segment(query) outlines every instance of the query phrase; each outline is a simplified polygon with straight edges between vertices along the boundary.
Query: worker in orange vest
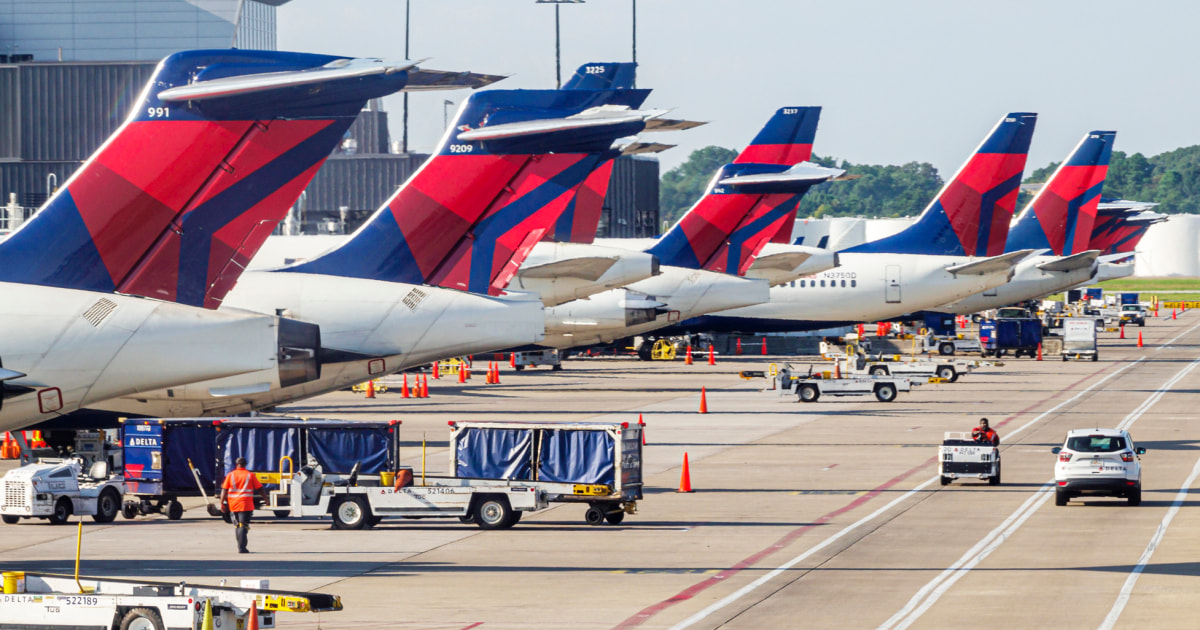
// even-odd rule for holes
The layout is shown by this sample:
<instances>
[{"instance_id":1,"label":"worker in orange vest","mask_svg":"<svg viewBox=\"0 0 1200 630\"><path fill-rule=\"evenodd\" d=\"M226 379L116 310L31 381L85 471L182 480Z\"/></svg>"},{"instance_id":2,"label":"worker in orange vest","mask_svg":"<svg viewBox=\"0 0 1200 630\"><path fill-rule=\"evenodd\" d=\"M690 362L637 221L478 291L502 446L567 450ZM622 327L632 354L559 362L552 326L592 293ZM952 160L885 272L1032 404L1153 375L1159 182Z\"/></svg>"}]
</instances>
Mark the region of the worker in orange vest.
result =
<instances>
[{"instance_id":1,"label":"worker in orange vest","mask_svg":"<svg viewBox=\"0 0 1200 630\"><path fill-rule=\"evenodd\" d=\"M1000 440L997 432L989 427L989 422L987 418L981 418L978 426L972 430L972 437L974 441L989 443L993 446L999 446Z\"/></svg>"},{"instance_id":2,"label":"worker in orange vest","mask_svg":"<svg viewBox=\"0 0 1200 630\"><path fill-rule=\"evenodd\" d=\"M222 485L221 500L222 509L230 513L236 529L235 533L239 553L248 553L248 532L255 504L254 500L256 493L264 504L267 499L262 484L255 475L246 469L247 459L239 456L236 460L236 468L226 476Z\"/></svg>"}]
</instances>

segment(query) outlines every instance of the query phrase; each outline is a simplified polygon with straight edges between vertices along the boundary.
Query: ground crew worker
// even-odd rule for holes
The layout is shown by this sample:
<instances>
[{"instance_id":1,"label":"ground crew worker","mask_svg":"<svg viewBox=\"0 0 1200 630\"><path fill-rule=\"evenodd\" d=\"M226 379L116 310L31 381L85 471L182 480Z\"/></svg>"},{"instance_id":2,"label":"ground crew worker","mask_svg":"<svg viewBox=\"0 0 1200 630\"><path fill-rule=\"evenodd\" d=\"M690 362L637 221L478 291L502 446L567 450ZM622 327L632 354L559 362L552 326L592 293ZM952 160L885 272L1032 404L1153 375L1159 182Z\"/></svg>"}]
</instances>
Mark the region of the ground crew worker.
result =
<instances>
[{"instance_id":1,"label":"ground crew worker","mask_svg":"<svg viewBox=\"0 0 1200 630\"><path fill-rule=\"evenodd\" d=\"M245 468L247 463L245 457L237 457L236 468L227 475L222 485L221 500L222 509L231 513L234 524L239 553L248 553L248 534L252 513L255 507L254 498L256 493L265 504L266 500L265 490L256 476Z\"/></svg>"},{"instance_id":2,"label":"ground crew worker","mask_svg":"<svg viewBox=\"0 0 1200 630\"><path fill-rule=\"evenodd\" d=\"M981 418L979 426L972 430L972 438L978 442L986 442L990 443L994 446L999 446L1000 440L998 434L994 430L989 427L989 422L987 418Z\"/></svg>"}]
</instances>

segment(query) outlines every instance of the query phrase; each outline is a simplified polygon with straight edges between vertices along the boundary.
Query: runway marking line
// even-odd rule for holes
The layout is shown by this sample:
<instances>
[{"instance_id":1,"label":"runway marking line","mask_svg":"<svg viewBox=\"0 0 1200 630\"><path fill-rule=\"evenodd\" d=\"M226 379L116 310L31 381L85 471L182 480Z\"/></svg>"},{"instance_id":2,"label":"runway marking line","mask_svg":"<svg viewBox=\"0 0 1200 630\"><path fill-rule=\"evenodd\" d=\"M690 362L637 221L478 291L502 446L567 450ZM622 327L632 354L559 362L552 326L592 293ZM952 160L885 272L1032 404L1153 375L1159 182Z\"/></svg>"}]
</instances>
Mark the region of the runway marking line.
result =
<instances>
[{"instance_id":1,"label":"runway marking line","mask_svg":"<svg viewBox=\"0 0 1200 630\"><path fill-rule=\"evenodd\" d=\"M647 607L615 626L613 630L620 630L639 627L657 614L678 603L692 599L700 593L728 578L737 574L784 547L806 532L858 507L937 461L937 457L932 457L919 465L858 497L850 503L817 519L812 523L792 531L770 546L744 559L733 566L687 588L673 596ZM839 531L783 566L768 573L749 585L678 624L672 630L688 627L753 590L762 584L883 513L937 480L936 475L867 516ZM995 426L999 427L1043 404L1058 397L1065 390L1061 390L1000 421ZM1112 367L1105 366L1068 385L1066 392ZM1139 360L1125 366L1091 386L1078 395L1089 391L1112 376L1140 362Z\"/></svg>"}]
</instances>

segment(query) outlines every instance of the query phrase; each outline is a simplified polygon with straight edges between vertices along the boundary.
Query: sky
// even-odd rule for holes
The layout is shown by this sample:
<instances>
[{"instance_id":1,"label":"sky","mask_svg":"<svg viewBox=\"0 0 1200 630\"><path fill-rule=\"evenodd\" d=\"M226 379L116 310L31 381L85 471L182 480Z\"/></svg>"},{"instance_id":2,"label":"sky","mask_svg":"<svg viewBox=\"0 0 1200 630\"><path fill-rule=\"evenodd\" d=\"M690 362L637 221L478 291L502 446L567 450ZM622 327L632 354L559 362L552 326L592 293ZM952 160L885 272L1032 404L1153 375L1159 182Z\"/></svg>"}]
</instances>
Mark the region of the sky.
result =
<instances>
[{"instance_id":1,"label":"sky","mask_svg":"<svg viewBox=\"0 0 1200 630\"><path fill-rule=\"evenodd\" d=\"M670 116L709 122L686 132L647 134L646 139L679 145L660 155L664 173L704 146L743 147L777 107L823 105L814 152L856 163L891 164L930 162L948 178L1005 112L1031 111L1040 114L1026 172L1063 158L1088 130L1117 130L1116 150L1149 155L1200 143L1200 74L1194 66L1200 55L1200 3L1190 0L1139 2L1124 0L822 0L641 0L637 2L638 87L655 89L644 107L672 109ZM425 67L509 75L496 88L551 88L555 86L554 6L529 0L411 0L410 59L430 58ZM294 0L277 10L279 49L403 60L405 0ZM560 6L563 80L586 62L632 59L632 0L589 0ZM442 133L445 100L461 101L466 91L410 94L409 145L413 151L430 151ZM393 140L401 137L401 97L385 99Z\"/></svg>"}]
</instances>

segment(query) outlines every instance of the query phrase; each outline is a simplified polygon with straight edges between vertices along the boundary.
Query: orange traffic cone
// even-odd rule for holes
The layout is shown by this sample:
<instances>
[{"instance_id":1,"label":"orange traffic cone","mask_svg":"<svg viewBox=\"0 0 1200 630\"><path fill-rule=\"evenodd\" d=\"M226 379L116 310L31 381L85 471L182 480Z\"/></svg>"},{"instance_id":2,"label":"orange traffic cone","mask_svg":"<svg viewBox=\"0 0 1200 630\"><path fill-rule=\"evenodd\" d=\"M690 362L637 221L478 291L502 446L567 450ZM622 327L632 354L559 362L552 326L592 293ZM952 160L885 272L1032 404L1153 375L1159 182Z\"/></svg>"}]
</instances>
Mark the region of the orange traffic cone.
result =
<instances>
[{"instance_id":1,"label":"orange traffic cone","mask_svg":"<svg viewBox=\"0 0 1200 630\"><path fill-rule=\"evenodd\" d=\"M440 379L440 367L439 362L435 361L432 365L432 370L433 378L436 380Z\"/></svg>"},{"instance_id":2,"label":"orange traffic cone","mask_svg":"<svg viewBox=\"0 0 1200 630\"><path fill-rule=\"evenodd\" d=\"M698 413L703 414L708 413L708 409L706 399L706 388L702 387L700 403L699 409Z\"/></svg>"},{"instance_id":3,"label":"orange traffic cone","mask_svg":"<svg viewBox=\"0 0 1200 630\"><path fill-rule=\"evenodd\" d=\"M410 392L407 378L407 374L403 374L402 394L402 398L410 398Z\"/></svg>"},{"instance_id":4,"label":"orange traffic cone","mask_svg":"<svg viewBox=\"0 0 1200 630\"><path fill-rule=\"evenodd\" d=\"M509 363L510 367L515 369L516 365L515 356L515 351L514 353L510 353L510 359Z\"/></svg>"},{"instance_id":5,"label":"orange traffic cone","mask_svg":"<svg viewBox=\"0 0 1200 630\"><path fill-rule=\"evenodd\" d=\"M715 352L712 344L709 344L709 348L708 365L715 365L716 363L715 356Z\"/></svg>"},{"instance_id":6,"label":"orange traffic cone","mask_svg":"<svg viewBox=\"0 0 1200 630\"><path fill-rule=\"evenodd\" d=\"M1172 312L1172 318L1173 320L1177 319L1176 311L1173 307Z\"/></svg>"},{"instance_id":7,"label":"orange traffic cone","mask_svg":"<svg viewBox=\"0 0 1200 630\"><path fill-rule=\"evenodd\" d=\"M494 375L493 379L495 384L501 384L500 375L500 362L496 362L494 370Z\"/></svg>"},{"instance_id":8,"label":"orange traffic cone","mask_svg":"<svg viewBox=\"0 0 1200 630\"><path fill-rule=\"evenodd\" d=\"M372 379L367 382L366 393L366 398L371 399L376 398L374 383Z\"/></svg>"},{"instance_id":9,"label":"orange traffic cone","mask_svg":"<svg viewBox=\"0 0 1200 630\"><path fill-rule=\"evenodd\" d=\"M1138 336L1137 347L1139 347L1140 348L1144 346L1143 341L1142 331L1139 331Z\"/></svg>"},{"instance_id":10,"label":"orange traffic cone","mask_svg":"<svg viewBox=\"0 0 1200 630\"><path fill-rule=\"evenodd\" d=\"M463 384L466 382L466 367L465 363L461 363L458 367L458 383Z\"/></svg>"},{"instance_id":11,"label":"orange traffic cone","mask_svg":"<svg viewBox=\"0 0 1200 630\"><path fill-rule=\"evenodd\" d=\"M835 362L834 379L840 379L842 378L840 366L840 361Z\"/></svg>"},{"instance_id":12,"label":"orange traffic cone","mask_svg":"<svg viewBox=\"0 0 1200 630\"><path fill-rule=\"evenodd\" d=\"M762 350L761 354L764 356L768 355L767 348L767 340L765 336L762 341Z\"/></svg>"},{"instance_id":13,"label":"orange traffic cone","mask_svg":"<svg viewBox=\"0 0 1200 630\"><path fill-rule=\"evenodd\" d=\"M256 605L256 600L252 600L245 627L245 630L259 630L258 615Z\"/></svg>"},{"instance_id":14,"label":"orange traffic cone","mask_svg":"<svg viewBox=\"0 0 1200 630\"><path fill-rule=\"evenodd\" d=\"M863 323L859 323L857 326L857 333L860 339L865 336L865 327Z\"/></svg>"},{"instance_id":15,"label":"orange traffic cone","mask_svg":"<svg viewBox=\"0 0 1200 630\"><path fill-rule=\"evenodd\" d=\"M646 440L645 423L643 419L643 415L639 412L639 417L638 424L641 429L641 437L642 445L645 446L646 444Z\"/></svg>"},{"instance_id":16,"label":"orange traffic cone","mask_svg":"<svg viewBox=\"0 0 1200 630\"><path fill-rule=\"evenodd\" d=\"M736 339L735 355L739 356L743 354L742 346L740 337Z\"/></svg>"},{"instance_id":17,"label":"orange traffic cone","mask_svg":"<svg viewBox=\"0 0 1200 630\"><path fill-rule=\"evenodd\" d=\"M429 398L428 380L427 376L422 376L422 398Z\"/></svg>"},{"instance_id":18,"label":"orange traffic cone","mask_svg":"<svg viewBox=\"0 0 1200 630\"><path fill-rule=\"evenodd\" d=\"M691 486L690 477L690 471L689 467L688 454L685 452L683 460L683 465L681 473L681 478L678 492L683 493L689 493L693 491Z\"/></svg>"},{"instance_id":19,"label":"orange traffic cone","mask_svg":"<svg viewBox=\"0 0 1200 630\"><path fill-rule=\"evenodd\" d=\"M465 371L465 380L470 380L472 376L471 364L469 361L462 367Z\"/></svg>"},{"instance_id":20,"label":"orange traffic cone","mask_svg":"<svg viewBox=\"0 0 1200 630\"><path fill-rule=\"evenodd\" d=\"M685 361L685 365L693 365L693 357L692 348L690 344L689 344L686 349Z\"/></svg>"},{"instance_id":21,"label":"orange traffic cone","mask_svg":"<svg viewBox=\"0 0 1200 630\"><path fill-rule=\"evenodd\" d=\"M1043 352L1042 345L1039 341L1037 349L1036 361L1043 361ZM1123 326L1122 329L1123 332Z\"/></svg>"},{"instance_id":22,"label":"orange traffic cone","mask_svg":"<svg viewBox=\"0 0 1200 630\"><path fill-rule=\"evenodd\" d=\"M1120 330L1119 339L1125 339L1125 325L1122 323L1120 326Z\"/></svg>"}]
</instances>

